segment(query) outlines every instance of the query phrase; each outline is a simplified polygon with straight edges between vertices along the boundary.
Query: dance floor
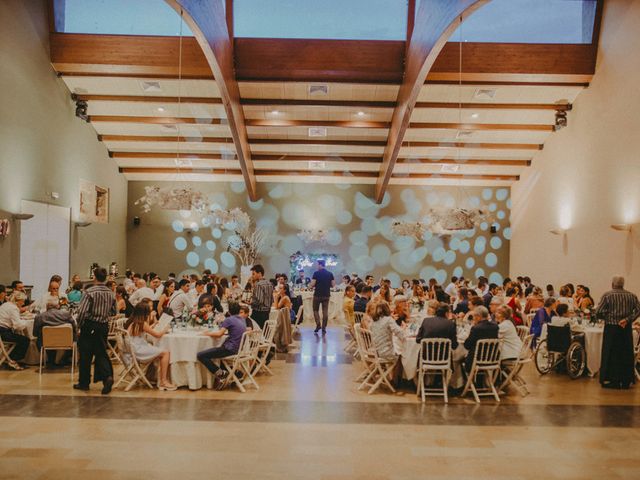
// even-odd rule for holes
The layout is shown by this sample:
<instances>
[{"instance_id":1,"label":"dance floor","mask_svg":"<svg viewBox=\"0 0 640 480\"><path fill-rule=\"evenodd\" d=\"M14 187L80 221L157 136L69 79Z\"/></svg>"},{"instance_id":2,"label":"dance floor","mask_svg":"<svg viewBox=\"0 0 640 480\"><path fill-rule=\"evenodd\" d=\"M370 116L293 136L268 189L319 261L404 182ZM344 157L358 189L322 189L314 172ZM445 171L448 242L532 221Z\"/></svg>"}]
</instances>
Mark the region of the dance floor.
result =
<instances>
[{"instance_id":1,"label":"dance floor","mask_svg":"<svg viewBox=\"0 0 640 480\"><path fill-rule=\"evenodd\" d=\"M358 392L355 380L361 365L343 353L344 337L341 329L331 328L324 339L305 327L290 354L282 354L272 363L275 377L259 376L260 390L243 394L234 389L226 391L211 390L164 392L139 389L128 393L114 391L110 397L101 397L98 385L89 393L73 391L68 370L47 370L40 379L35 368L22 372L0 371L0 478L33 479L208 478L309 479L531 479L640 478L640 461L633 446L640 445L640 387L628 391L602 390L595 379L585 378L574 381L558 373L540 378L532 366L525 374L532 394L524 399L512 393L499 404L485 398L480 406L469 399L453 399L447 407L438 399L429 399L424 405L408 390L400 394Z\"/></svg>"}]
</instances>

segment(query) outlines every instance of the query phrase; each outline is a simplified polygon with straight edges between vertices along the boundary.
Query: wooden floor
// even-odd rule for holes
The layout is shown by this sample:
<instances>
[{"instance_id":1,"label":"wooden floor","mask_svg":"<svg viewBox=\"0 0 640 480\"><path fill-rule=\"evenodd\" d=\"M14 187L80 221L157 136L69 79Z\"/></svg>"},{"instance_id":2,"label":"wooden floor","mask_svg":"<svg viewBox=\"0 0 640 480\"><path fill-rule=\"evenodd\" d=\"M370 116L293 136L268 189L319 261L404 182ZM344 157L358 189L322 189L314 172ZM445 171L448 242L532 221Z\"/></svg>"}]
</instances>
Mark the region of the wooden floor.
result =
<instances>
[{"instance_id":1,"label":"wooden floor","mask_svg":"<svg viewBox=\"0 0 640 480\"><path fill-rule=\"evenodd\" d=\"M640 445L640 386L627 391L603 390L595 379L569 380L567 376L553 373L540 378L532 367L525 373L532 394L525 398L509 394L499 405L488 399L479 406L469 399L453 399L447 407L435 398L423 405L409 389L398 395L383 393L371 395L357 391L354 381L361 366L342 353L344 338L340 329L331 329L324 340L306 329L292 353L272 362L275 377L260 376L260 390L241 394L235 390L163 392L139 389L128 393L117 391L107 398L100 395L98 385L89 393L72 391L69 371L51 370L39 377L35 368L22 372L0 371L0 478L26 479L179 478L368 479L629 479L640 478L640 459L636 453Z\"/></svg>"}]
</instances>

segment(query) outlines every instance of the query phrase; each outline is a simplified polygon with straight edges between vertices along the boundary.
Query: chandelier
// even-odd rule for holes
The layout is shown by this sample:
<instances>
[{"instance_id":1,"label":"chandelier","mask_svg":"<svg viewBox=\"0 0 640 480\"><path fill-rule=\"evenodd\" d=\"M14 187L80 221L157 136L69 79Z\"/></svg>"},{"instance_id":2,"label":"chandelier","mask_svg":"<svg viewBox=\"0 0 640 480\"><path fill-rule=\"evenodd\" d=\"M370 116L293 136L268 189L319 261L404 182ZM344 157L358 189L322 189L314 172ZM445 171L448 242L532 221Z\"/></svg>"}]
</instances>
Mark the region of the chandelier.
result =
<instances>
[{"instance_id":1,"label":"chandelier","mask_svg":"<svg viewBox=\"0 0 640 480\"><path fill-rule=\"evenodd\" d=\"M428 230L428 225L424 223L418 222L394 221L391 226L391 230L394 235L398 236L402 236L413 237L417 240L422 240L425 232Z\"/></svg>"},{"instance_id":2,"label":"chandelier","mask_svg":"<svg viewBox=\"0 0 640 480\"><path fill-rule=\"evenodd\" d=\"M435 208L430 210L429 218L429 222L410 222L397 220L392 223L391 228L392 233L397 236L402 236L413 237L417 240L422 240L426 232L428 231L435 235L446 236L475 229L485 222L491 223L496 220L490 212L485 208L472 209L454 208Z\"/></svg>"},{"instance_id":3,"label":"chandelier","mask_svg":"<svg viewBox=\"0 0 640 480\"><path fill-rule=\"evenodd\" d=\"M315 230L305 229L300 231L297 235L304 243L312 243L316 242L320 243L324 243L327 241L328 233L326 230L320 230L322 229Z\"/></svg>"},{"instance_id":4,"label":"chandelier","mask_svg":"<svg viewBox=\"0 0 640 480\"><path fill-rule=\"evenodd\" d=\"M209 216L209 218L212 222L220 225L227 226L227 228L242 232L248 231L251 223L251 219L247 213L239 208L237 207L230 210L214 209Z\"/></svg>"}]
</instances>

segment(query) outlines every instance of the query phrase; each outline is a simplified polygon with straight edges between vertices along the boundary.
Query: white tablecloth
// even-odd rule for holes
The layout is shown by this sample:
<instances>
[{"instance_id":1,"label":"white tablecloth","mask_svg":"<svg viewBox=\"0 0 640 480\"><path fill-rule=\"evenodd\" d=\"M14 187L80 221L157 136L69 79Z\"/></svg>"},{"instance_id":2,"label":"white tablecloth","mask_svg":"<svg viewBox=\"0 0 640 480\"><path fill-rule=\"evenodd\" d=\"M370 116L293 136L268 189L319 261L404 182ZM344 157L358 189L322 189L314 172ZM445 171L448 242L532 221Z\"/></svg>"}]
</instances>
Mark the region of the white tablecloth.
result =
<instances>
[{"instance_id":1,"label":"white tablecloth","mask_svg":"<svg viewBox=\"0 0 640 480\"><path fill-rule=\"evenodd\" d=\"M210 375L204 366L198 362L197 357L198 352L209 348L221 346L227 336L215 339L211 337L200 335L198 331L194 331L188 330L165 334L162 338L157 341L157 346L170 352L170 365L171 381L178 386L187 386L192 390L200 389L205 383L202 379L206 379L207 386L211 387Z\"/></svg>"},{"instance_id":2,"label":"white tablecloth","mask_svg":"<svg viewBox=\"0 0 640 480\"><path fill-rule=\"evenodd\" d=\"M28 365L38 365L40 356L39 355L39 350L37 346L35 337L33 335L34 324L34 320L35 316L31 314L21 316L21 318L26 324L26 329L23 333L27 335L32 339L25 355L24 362Z\"/></svg>"},{"instance_id":3,"label":"white tablecloth","mask_svg":"<svg viewBox=\"0 0 640 480\"><path fill-rule=\"evenodd\" d=\"M599 372L601 364L601 360L603 337L603 328L594 326L586 326L572 325L572 331L576 333L583 332L585 335L585 341L586 359L588 374L593 377ZM541 335L541 339L545 339L547 336L547 324L545 323L542 328Z\"/></svg>"},{"instance_id":4,"label":"white tablecloth","mask_svg":"<svg viewBox=\"0 0 640 480\"><path fill-rule=\"evenodd\" d=\"M331 295L329 305L329 324L340 325L345 325L343 310L343 302L344 292L331 292ZM300 292L294 292L294 295L300 295L303 303L303 322L312 324L316 324L313 313L313 292L307 291L302 291ZM321 320L323 313L320 306L320 314Z\"/></svg>"}]
</instances>

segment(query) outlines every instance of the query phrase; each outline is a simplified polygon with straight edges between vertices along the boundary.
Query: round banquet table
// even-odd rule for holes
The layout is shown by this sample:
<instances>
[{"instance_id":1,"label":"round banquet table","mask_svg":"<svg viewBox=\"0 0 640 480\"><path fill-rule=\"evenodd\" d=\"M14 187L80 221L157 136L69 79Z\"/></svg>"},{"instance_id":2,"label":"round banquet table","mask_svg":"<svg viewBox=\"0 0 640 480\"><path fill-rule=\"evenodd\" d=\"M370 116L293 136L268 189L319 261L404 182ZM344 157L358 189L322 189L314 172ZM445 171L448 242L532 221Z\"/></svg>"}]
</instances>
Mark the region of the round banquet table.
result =
<instances>
[{"instance_id":1,"label":"round banquet table","mask_svg":"<svg viewBox=\"0 0 640 480\"><path fill-rule=\"evenodd\" d=\"M403 369L403 375L405 379L417 381L418 366L420 351L420 344L416 342L416 337L417 329L405 337L404 341L395 348L401 347L398 352L401 356L401 361ZM458 388L462 386L463 381L461 365L466 356L467 352L463 344L469 334L470 327L459 327L457 332L458 342L458 347L452 352L453 356L453 360L454 370L451 382L451 386Z\"/></svg>"},{"instance_id":2,"label":"round banquet table","mask_svg":"<svg viewBox=\"0 0 640 480\"><path fill-rule=\"evenodd\" d=\"M601 364L601 359L604 327L594 326L585 326L572 323L571 328L572 332L577 333L584 333L585 337L585 345L587 369L589 376L593 377L598 374ZM547 324L545 323L542 328L540 339L545 339L547 336Z\"/></svg>"},{"instance_id":3,"label":"round banquet table","mask_svg":"<svg viewBox=\"0 0 640 480\"><path fill-rule=\"evenodd\" d=\"M335 292L331 292L328 311L329 311L329 324L338 325L345 325L344 317L342 308L343 302L344 292L340 291ZM313 313L313 291L294 291L294 295L301 296L303 308L303 322L315 324L315 321ZM322 319L322 312L320 309L320 315Z\"/></svg>"},{"instance_id":4,"label":"round banquet table","mask_svg":"<svg viewBox=\"0 0 640 480\"><path fill-rule=\"evenodd\" d=\"M219 338L214 338L207 336L199 335L203 330L186 330L184 331L177 331L163 335L157 342L157 346L170 352L170 365L171 381L178 386L187 386L191 390L196 390L202 388L205 379L208 388L212 388L211 376L206 368L197 361L197 352L210 348L222 346L227 335Z\"/></svg>"}]
</instances>

